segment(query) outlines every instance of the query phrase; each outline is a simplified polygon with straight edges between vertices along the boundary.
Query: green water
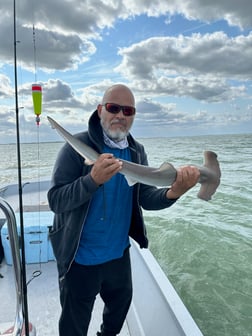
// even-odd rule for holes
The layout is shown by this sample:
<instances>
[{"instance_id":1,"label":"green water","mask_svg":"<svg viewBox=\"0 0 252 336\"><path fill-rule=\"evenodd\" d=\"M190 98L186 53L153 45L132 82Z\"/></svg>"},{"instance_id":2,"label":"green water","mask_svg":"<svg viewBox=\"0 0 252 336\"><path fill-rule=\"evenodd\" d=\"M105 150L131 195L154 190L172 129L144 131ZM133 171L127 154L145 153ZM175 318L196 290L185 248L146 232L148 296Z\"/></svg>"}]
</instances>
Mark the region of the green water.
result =
<instances>
[{"instance_id":1,"label":"green water","mask_svg":"<svg viewBox=\"0 0 252 336\"><path fill-rule=\"evenodd\" d=\"M179 294L205 336L252 336L252 213L251 209L252 199L252 135L236 135L234 136L197 137L181 139L166 139L165 144L161 141L160 150L158 156L163 152L163 157L179 166L185 163L202 164L202 149L213 150L218 153L222 174L221 184L211 202L205 202L196 198L198 186L191 190L188 195L181 198L173 207L159 212L145 213L150 241L150 248ZM149 152L149 157L157 156L157 150L153 149L153 153ZM165 151L170 147L172 152L165 156Z\"/></svg>"}]
</instances>

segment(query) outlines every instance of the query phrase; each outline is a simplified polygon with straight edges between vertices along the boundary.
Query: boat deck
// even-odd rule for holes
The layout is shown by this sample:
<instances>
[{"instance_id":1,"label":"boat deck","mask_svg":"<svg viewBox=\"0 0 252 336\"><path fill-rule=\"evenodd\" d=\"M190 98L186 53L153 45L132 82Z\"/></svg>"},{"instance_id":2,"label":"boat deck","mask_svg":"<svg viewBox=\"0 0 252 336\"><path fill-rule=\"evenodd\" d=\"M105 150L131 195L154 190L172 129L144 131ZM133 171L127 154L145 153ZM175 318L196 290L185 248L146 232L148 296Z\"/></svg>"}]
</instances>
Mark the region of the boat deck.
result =
<instances>
[{"instance_id":1,"label":"boat deck","mask_svg":"<svg viewBox=\"0 0 252 336\"><path fill-rule=\"evenodd\" d=\"M60 313L60 308L58 282L57 269L55 260L50 262L35 264L31 263L26 265L26 275L28 286L27 291L27 295L29 315L29 319L36 329L36 336L54 336L58 335L58 321ZM0 316L0 335L2 334L1 325L7 321L14 321L16 310L16 294L13 267L3 262L0 268L0 272L3 278L0 278L0 291L1 295ZM24 183L23 188L23 209L24 213L31 212L39 212L48 211L49 209L45 191L48 190L50 182L48 180L37 183ZM102 318L103 303L100 297L97 297L90 325L88 336L94 336L99 331ZM6 189L1 191L3 197L8 199L8 202L16 213L19 211L19 204L17 194L18 189L16 185L12 185ZM126 322L120 334L121 336L130 336ZM33 277L33 273L40 270L41 274L37 277ZM2 214L0 208L0 217L4 217Z\"/></svg>"},{"instance_id":2,"label":"boat deck","mask_svg":"<svg viewBox=\"0 0 252 336\"><path fill-rule=\"evenodd\" d=\"M27 264L27 282L31 281L28 285L27 291L29 314L29 319L36 329L36 336L54 336L58 335L58 321L60 313L59 295L56 264L53 260L49 262L38 264ZM1 303L0 310L0 335L5 330L1 330L1 324L4 324L8 321L14 321L15 315L16 304L15 287L13 271L13 267L3 262L0 268L0 273L4 276L0 280ZM99 329L102 317L103 303L99 296L97 298L89 329L88 336L94 336ZM127 323L125 323L120 334L122 336L130 336L127 325ZM33 272L39 271L42 273L37 277L33 277ZM13 322L8 325L11 326Z\"/></svg>"}]
</instances>

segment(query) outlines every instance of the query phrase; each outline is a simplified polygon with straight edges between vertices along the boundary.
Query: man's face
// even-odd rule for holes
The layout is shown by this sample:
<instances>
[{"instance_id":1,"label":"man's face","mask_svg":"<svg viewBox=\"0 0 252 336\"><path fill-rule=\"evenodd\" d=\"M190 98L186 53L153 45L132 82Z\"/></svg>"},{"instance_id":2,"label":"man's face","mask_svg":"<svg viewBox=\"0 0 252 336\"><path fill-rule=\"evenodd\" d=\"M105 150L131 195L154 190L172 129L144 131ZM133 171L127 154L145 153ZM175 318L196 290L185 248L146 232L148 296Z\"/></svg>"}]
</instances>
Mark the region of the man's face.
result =
<instances>
[{"instance_id":1,"label":"man's face","mask_svg":"<svg viewBox=\"0 0 252 336\"><path fill-rule=\"evenodd\" d=\"M98 113L101 121L101 125L106 133L111 139L115 141L119 141L123 139L128 133L133 123L134 119L134 115L130 116L125 116L122 110L115 114L107 111L105 105L98 105ZM126 92L112 92L104 99L107 100L103 102L103 104L108 103L112 103L117 104L123 106L134 106L134 99L131 95Z\"/></svg>"},{"instance_id":2,"label":"man's face","mask_svg":"<svg viewBox=\"0 0 252 336\"><path fill-rule=\"evenodd\" d=\"M134 118L134 116L124 116L122 110L118 113L117 114L113 114L107 111L105 107L106 106L101 106L101 112L99 113L101 121L101 124L105 132L109 137L115 141L119 141L123 139L128 133L132 125Z\"/></svg>"}]
</instances>

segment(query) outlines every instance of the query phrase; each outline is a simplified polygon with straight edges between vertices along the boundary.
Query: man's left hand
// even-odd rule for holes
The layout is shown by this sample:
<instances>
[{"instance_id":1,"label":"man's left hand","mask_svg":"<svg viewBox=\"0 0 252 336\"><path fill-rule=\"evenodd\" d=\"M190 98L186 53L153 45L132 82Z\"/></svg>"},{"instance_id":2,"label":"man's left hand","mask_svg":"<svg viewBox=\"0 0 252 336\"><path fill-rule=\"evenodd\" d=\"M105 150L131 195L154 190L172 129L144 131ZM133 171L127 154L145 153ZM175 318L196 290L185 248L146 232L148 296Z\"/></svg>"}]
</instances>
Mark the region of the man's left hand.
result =
<instances>
[{"instance_id":1,"label":"man's left hand","mask_svg":"<svg viewBox=\"0 0 252 336\"><path fill-rule=\"evenodd\" d=\"M196 185L200 176L200 172L198 168L194 166L182 166L184 167L180 167L177 171L177 177L175 181L167 192L167 195L166 193L167 198L172 199L178 198L181 196L194 186Z\"/></svg>"}]
</instances>

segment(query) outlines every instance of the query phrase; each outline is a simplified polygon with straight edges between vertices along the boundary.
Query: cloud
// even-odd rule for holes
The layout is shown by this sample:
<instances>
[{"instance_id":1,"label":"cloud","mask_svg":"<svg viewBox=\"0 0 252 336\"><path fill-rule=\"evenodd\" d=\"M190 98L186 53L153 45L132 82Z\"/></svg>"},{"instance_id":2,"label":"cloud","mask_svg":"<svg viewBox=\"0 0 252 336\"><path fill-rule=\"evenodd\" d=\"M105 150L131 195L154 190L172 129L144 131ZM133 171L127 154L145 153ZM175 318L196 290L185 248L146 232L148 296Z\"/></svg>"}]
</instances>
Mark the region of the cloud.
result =
<instances>
[{"instance_id":1,"label":"cloud","mask_svg":"<svg viewBox=\"0 0 252 336\"><path fill-rule=\"evenodd\" d=\"M167 75L173 76L176 74L182 74L186 75L191 74L197 75L203 73L217 76L234 77L238 79L252 79L252 61L251 57L252 51L252 32L247 36L240 36L233 38L229 38L224 32L215 32L217 33L203 35L199 34L194 34L189 37L184 36L174 37L156 37L148 39L119 50L119 54L123 59L121 63L116 70L124 73L131 78L139 77L144 79L152 79L162 71L166 72Z\"/></svg>"},{"instance_id":2,"label":"cloud","mask_svg":"<svg viewBox=\"0 0 252 336\"><path fill-rule=\"evenodd\" d=\"M69 85L58 79L59 80L54 80L50 79L46 84L45 82L44 88L45 94L44 92L43 98L44 102L49 102L57 101L62 100L60 101L72 100L74 96L74 95Z\"/></svg>"},{"instance_id":3,"label":"cloud","mask_svg":"<svg viewBox=\"0 0 252 336\"><path fill-rule=\"evenodd\" d=\"M93 39L101 38L100 34L103 28L112 28L119 19L133 18L138 15L158 16L163 15L169 17L174 14L181 14L190 20L199 20L203 22L207 22L226 19L229 24L241 27L252 27L252 2L248 0L230 3L230 0L214 1L189 0L185 2L178 0L170 2L166 0L145 1L147 0L138 1L126 0L118 2L101 0L87 1L71 0L73 1L47 0L39 1L25 0L17 8L17 38L20 42L18 46L19 58L23 63L24 67L32 68L33 62L33 34L32 27L35 23L38 51L39 55L38 59L40 67L45 70L63 70L76 68L77 65L89 59L96 51ZM1 41L0 52L0 59L7 61L12 58L12 41L5 36L12 36L13 26L12 1L4 1L1 7L0 37ZM175 51L171 40L167 52ZM232 60L238 61L234 56Z\"/></svg>"},{"instance_id":4,"label":"cloud","mask_svg":"<svg viewBox=\"0 0 252 336\"><path fill-rule=\"evenodd\" d=\"M172 103L168 104L162 104L147 99L138 101L137 105L136 124L144 123L152 127L160 127L162 124L162 128L166 127L170 125L177 126L186 126L194 124L195 125L203 122L206 123L212 122L212 117L208 115L206 111L199 111L195 113L188 113L178 110L176 104Z\"/></svg>"},{"instance_id":5,"label":"cloud","mask_svg":"<svg viewBox=\"0 0 252 336\"><path fill-rule=\"evenodd\" d=\"M135 134L139 137L155 137L187 135L204 134L213 134L225 130L225 133L231 133L242 125L244 130L247 132L251 132L251 128L252 116L251 112L243 113L238 113L230 108L225 111L222 106L216 109L214 113L209 113L209 107L201 108L198 105L198 109L194 111L188 111L187 108L181 109L177 104L163 104L150 100L145 99L137 102L137 112L132 131Z\"/></svg>"},{"instance_id":6,"label":"cloud","mask_svg":"<svg viewBox=\"0 0 252 336\"><path fill-rule=\"evenodd\" d=\"M0 99L3 98L10 98L13 94L13 90L10 84L10 80L6 75L0 74Z\"/></svg>"},{"instance_id":7,"label":"cloud","mask_svg":"<svg viewBox=\"0 0 252 336\"><path fill-rule=\"evenodd\" d=\"M181 117L182 113L176 112L176 106L174 103L168 104L164 104L158 103L154 101L146 99L137 102L136 108L137 110L136 118L139 122L143 122L155 125L155 124L160 125L160 121L163 120L165 124L168 124Z\"/></svg>"},{"instance_id":8,"label":"cloud","mask_svg":"<svg viewBox=\"0 0 252 336\"><path fill-rule=\"evenodd\" d=\"M176 37L156 37L148 39L119 50L122 60L119 66L114 70L121 73L129 80L134 81L139 89L157 92L164 94L179 96L190 96L196 99L217 102L231 99L245 94L245 88L243 84L231 85L229 81L246 81L252 79L252 32L247 36L238 36L234 38L229 38L224 32L217 32L212 34L194 34L189 37L182 36Z\"/></svg>"},{"instance_id":9,"label":"cloud","mask_svg":"<svg viewBox=\"0 0 252 336\"><path fill-rule=\"evenodd\" d=\"M189 0L185 2L181 2L180 0L175 0L176 11L179 13L184 14L186 18L191 20L196 19L208 22L213 21L220 20L224 18L230 25L237 26L241 28L251 27L252 23L252 18L250 13L252 12L252 2L249 0L242 0L239 2L236 1L230 2L230 0L203 0L205 1L197 0Z\"/></svg>"},{"instance_id":10,"label":"cloud","mask_svg":"<svg viewBox=\"0 0 252 336\"><path fill-rule=\"evenodd\" d=\"M96 48L92 42L82 39L76 35L65 35L61 33L47 30L45 29L36 29L35 34L36 38L35 43L35 52L37 61L37 65L41 70L48 71L75 69L77 68L78 64L82 63L88 60L91 55L95 53ZM32 27L22 26L18 24L17 29L18 33L17 40L18 40L17 47L18 60L22 67L31 71L34 71L34 55L33 32ZM13 58L13 47L10 39L6 39L6 36L10 36L10 21L5 18L1 24L0 35L1 42L0 49L0 59L7 63L11 63Z\"/></svg>"},{"instance_id":11,"label":"cloud","mask_svg":"<svg viewBox=\"0 0 252 336\"><path fill-rule=\"evenodd\" d=\"M136 15L140 15L144 13L150 16L171 15L180 14L184 16L189 20L198 20L204 22L208 22L225 19L230 25L241 27L241 29L252 26L252 18L251 14L252 10L252 2L249 0L241 0L240 2L227 0L218 1L220 0L189 0L185 1L177 0L170 1L164 0L142 0L138 1L130 0L126 0L122 2L127 4L128 13L133 13ZM125 12L124 16L128 15Z\"/></svg>"},{"instance_id":12,"label":"cloud","mask_svg":"<svg viewBox=\"0 0 252 336\"><path fill-rule=\"evenodd\" d=\"M165 0L141 0L137 1L131 0L123 0L119 1L109 0L89 0L83 1L75 0L67 1L53 0L55 1L47 0L40 1L22 0L22 6L17 7L18 16L25 22L37 22L46 27L51 27L52 30L60 30L70 34L74 32L88 36L94 36L97 32L97 30L106 27L111 27L118 18L128 18L137 15L146 14L150 16L181 14L190 20L198 20L207 22L219 20L224 18L229 24L241 27L250 27L252 24L252 19L251 15L252 9L252 4L250 0L241 0L240 2L234 1L230 3L230 0L204 0L188 0L185 2L178 0L169 1ZM9 1L5 1L2 7L10 13L12 9L12 5Z\"/></svg>"}]
</instances>

